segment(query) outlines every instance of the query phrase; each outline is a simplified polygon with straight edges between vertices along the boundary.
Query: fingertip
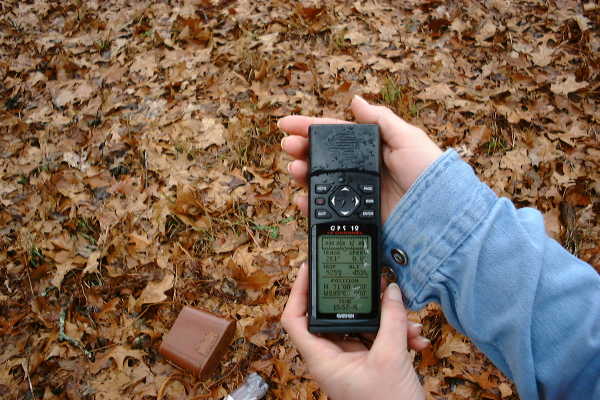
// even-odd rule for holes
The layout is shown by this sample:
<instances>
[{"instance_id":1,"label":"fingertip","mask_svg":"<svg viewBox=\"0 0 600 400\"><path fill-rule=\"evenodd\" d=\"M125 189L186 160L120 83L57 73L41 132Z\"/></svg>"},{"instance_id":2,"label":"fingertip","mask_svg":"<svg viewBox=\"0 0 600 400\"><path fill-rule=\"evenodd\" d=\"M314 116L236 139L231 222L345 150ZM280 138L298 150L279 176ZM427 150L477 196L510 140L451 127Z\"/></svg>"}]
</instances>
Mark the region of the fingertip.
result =
<instances>
[{"instance_id":1,"label":"fingertip","mask_svg":"<svg viewBox=\"0 0 600 400\"><path fill-rule=\"evenodd\" d=\"M418 337L422 331L423 325L419 323L415 323L415 322L409 320L408 323L408 336L411 337Z\"/></svg>"},{"instance_id":2,"label":"fingertip","mask_svg":"<svg viewBox=\"0 0 600 400\"><path fill-rule=\"evenodd\" d=\"M287 325L294 318L306 315L308 286L308 276L306 272L306 268L301 266L294 283L292 286L290 294L282 316L283 320L287 320Z\"/></svg>"},{"instance_id":3,"label":"fingertip","mask_svg":"<svg viewBox=\"0 0 600 400\"><path fill-rule=\"evenodd\" d=\"M384 298L387 300L397 302L403 303L402 294L398 285L394 281L387 286L387 287L384 294Z\"/></svg>"},{"instance_id":4,"label":"fingertip","mask_svg":"<svg viewBox=\"0 0 600 400\"><path fill-rule=\"evenodd\" d=\"M293 135L307 136L309 126L314 118L310 117L297 115L290 115L282 118L278 120L277 125L282 131L288 134Z\"/></svg>"},{"instance_id":5,"label":"fingertip","mask_svg":"<svg viewBox=\"0 0 600 400\"><path fill-rule=\"evenodd\" d=\"M298 275L304 274L308 266L306 261L305 261L301 263L298 271Z\"/></svg>"},{"instance_id":6,"label":"fingertip","mask_svg":"<svg viewBox=\"0 0 600 400\"><path fill-rule=\"evenodd\" d=\"M281 143L282 150L287 153L291 156L296 159L305 160L307 156L309 146L309 142L307 138L302 136L296 135L291 135L283 139Z\"/></svg>"},{"instance_id":7,"label":"fingertip","mask_svg":"<svg viewBox=\"0 0 600 400\"><path fill-rule=\"evenodd\" d=\"M296 280L298 280L298 278L303 279L305 278L306 273L307 263L306 262L302 262L300 265L300 266L297 273ZM304 290L304 286L300 284L299 283L299 288Z\"/></svg>"},{"instance_id":8,"label":"fingertip","mask_svg":"<svg viewBox=\"0 0 600 400\"><path fill-rule=\"evenodd\" d=\"M281 130L285 132L287 132L290 119L294 117L295 116L287 116L280 118L277 122L277 127Z\"/></svg>"},{"instance_id":9,"label":"fingertip","mask_svg":"<svg viewBox=\"0 0 600 400\"><path fill-rule=\"evenodd\" d=\"M300 210L303 215L307 216L308 214L308 197L305 195L299 195L294 198L294 203Z\"/></svg>"},{"instance_id":10,"label":"fingertip","mask_svg":"<svg viewBox=\"0 0 600 400\"><path fill-rule=\"evenodd\" d=\"M277 120L277 128L282 131L287 133L285 128L284 126L285 122L284 122L287 117L284 117Z\"/></svg>"},{"instance_id":11,"label":"fingertip","mask_svg":"<svg viewBox=\"0 0 600 400\"><path fill-rule=\"evenodd\" d=\"M421 351L425 349L431 345L431 341L428 339L422 336L416 336L418 337L410 338L409 341L409 347L417 351Z\"/></svg>"},{"instance_id":12,"label":"fingertip","mask_svg":"<svg viewBox=\"0 0 600 400\"><path fill-rule=\"evenodd\" d=\"M407 340L407 314L402 301L402 295L400 289L396 283L390 283L385 291L381 308L381 318L379 330L373 346L377 352L383 354L389 351L389 346L393 343L401 350L406 350Z\"/></svg>"},{"instance_id":13,"label":"fingertip","mask_svg":"<svg viewBox=\"0 0 600 400\"><path fill-rule=\"evenodd\" d=\"M356 93L353 97L351 105L352 104L362 105L364 104L369 105L369 103L361 96L357 94Z\"/></svg>"},{"instance_id":14,"label":"fingertip","mask_svg":"<svg viewBox=\"0 0 600 400\"><path fill-rule=\"evenodd\" d=\"M299 161L297 160L293 160L288 163L287 168L288 172L293 175L295 170L297 167L294 165Z\"/></svg>"},{"instance_id":15,"label":"fingertip","mask_svg":"<svg viewBox=\"0 0 600 400\"><path fill-rule=\"evenodd\" d=\"M292 177L298 184L302 185L306 185L308 170L308 166L306 161L300 160L294 160L288 164L288 171Z\"/></svg>"},{"instance_id":16,"label":"fingertip","mask_svg":"<svg viewBox=\"0 0 600 400\"><path fill-rule=\"evenodd\" d=\"M355 95L351 103L351 110L356 119L360 123L377 123L375 115L375 106L372 105L359 95Z\"/></svg>"}]
</instances>

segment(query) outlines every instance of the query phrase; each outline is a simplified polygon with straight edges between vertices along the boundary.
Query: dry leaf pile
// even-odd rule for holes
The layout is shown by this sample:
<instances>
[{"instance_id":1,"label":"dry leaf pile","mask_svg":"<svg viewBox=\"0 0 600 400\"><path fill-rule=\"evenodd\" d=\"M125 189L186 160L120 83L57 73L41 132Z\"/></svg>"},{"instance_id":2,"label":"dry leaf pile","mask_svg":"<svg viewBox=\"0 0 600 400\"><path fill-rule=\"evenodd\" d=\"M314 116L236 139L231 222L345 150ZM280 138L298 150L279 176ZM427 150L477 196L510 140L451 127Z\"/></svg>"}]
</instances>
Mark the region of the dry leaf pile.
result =
<instances>
[{"instance_id":1,"label":"dry leaf pile","mask_svg":"<svg viewBox=\"0 0 600 400\"><path fill-rule=\"evenodd\" d=\"M270 381L269 399L325 399L280 326L279 318L299 265L306 257L306 222L291 201L300 189L291 183L286 170L288 160L280 151L276 118L293 113L350 118L347 107L354 93L389 106L406 119L424 127L442 147L455 146L497 192L514 200L520 206L533 206L545 213L548 230L572 252L600 269L600 107L600 6L594 1L348 1L324 2L225 0L163 1L4 1L0 4L0 278L0 397L28 399L219 398L235 388L252 369ZM515 388L463 337L450 328L437 307L431 306L410 318L423 322L434 346L414 358L430 399L516 399ZM156 351L183 304L197 306L238 320L235 341L212 378L200 382L170 366Z\"/></svg>"}]
</instances>

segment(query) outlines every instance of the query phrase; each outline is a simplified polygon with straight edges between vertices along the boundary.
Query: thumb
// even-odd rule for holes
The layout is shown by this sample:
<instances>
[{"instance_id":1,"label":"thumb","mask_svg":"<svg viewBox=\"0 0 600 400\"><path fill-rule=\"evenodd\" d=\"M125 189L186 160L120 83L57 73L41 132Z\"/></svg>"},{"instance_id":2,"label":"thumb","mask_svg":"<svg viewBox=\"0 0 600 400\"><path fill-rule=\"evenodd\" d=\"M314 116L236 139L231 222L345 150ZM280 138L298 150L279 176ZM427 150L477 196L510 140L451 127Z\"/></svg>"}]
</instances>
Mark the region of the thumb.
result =
<instances>
[{"instance_id":1,"label":"thumb","mask_svg":"<svg viewBox=\"0 0 600 400\"><path fill-rule=\"evenodd\" d=\"M388 108L384 106L371 105L361 97L357 95L353 98L351 105L351 109L356 119L360 123L364 123L379 124L383 140L393 149L398 149L406 147L414 147L410 145L416 140L426 140L427 136L422 130L408 123L393 112Z\"/></svg>"},{"instance_id":2,"label":"thumb","mask_svg":"<svg viewBox=\"0 0 600 400\"><path fill-rule=\"evenodd\" d=\"M389 353L391 349L397 349L401 351L405 351L407 347L407 313L403 303L401 290L396 283L390 283L384 293L382 305L380 327L371 350L381 354Z\"/></svg>"},{"instance_id":3,"label":"thumb","mask_svg":"<svg viewBox=\"0 0 600 400\"><path fill-rule=\"evenodd\" d=\"M379 125L384 144L383 151L383 160L395 179L400 185L405 192L411 186L421 173L439 157L442 153L441 149L419 128L408 123L396 115L388 107L372 105L359 96L355 96L352 101L351 108L356 120L361 123L371 123Z\"/></svg>"}]
</instances>

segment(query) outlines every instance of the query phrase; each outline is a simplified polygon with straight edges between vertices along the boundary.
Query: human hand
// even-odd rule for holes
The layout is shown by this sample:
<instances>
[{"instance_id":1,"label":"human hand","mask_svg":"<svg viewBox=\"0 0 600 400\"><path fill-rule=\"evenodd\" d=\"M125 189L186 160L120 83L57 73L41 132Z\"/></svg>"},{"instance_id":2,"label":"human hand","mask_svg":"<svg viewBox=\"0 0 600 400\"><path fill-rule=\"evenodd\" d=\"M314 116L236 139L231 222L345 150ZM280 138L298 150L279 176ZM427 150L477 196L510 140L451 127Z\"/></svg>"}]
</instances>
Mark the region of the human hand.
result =
<instances>
[{"instance_id":1,"label":"human hand","mask_svg":"<svg viewBox=\"0 0 600 400\"><path fill-rule=\"evenodd\" d=\"M382 222L385 222L392 211L403 195L425 169L435 161L442 153L441 149L426 135L424 131L406 122L386 107L371 105L359 96L355 96L352 101L351 109L358 123L371 123L378 124L381 130L384 167L382 172L381 199ZM295 180L305 186L307 182L308 129L311 124L329 124L352 123L347 121L325 118L318 118L294 115L285 117L279 120L278 125L282 130L290 135L282 140L282 149L296 159L288 165L288 169ZM303 196L296 199L296 203L306 216L308 210L307 196Z\"/></svg>"},{"instance_id":2,"label":"human hand","mask_svg":"<svg viewBox=\"0 0 600 400\"><path fill-rule=\"evenodd\" d=\"M312 375L329 397L337 400L368 399L425 399L424 393L413 367L412 362L407 350L408 345L416 349L423 349L430 343L419 335L420 328L408 321L400 290L395 283L390 284L385 291L382 301L380 327L370 350L358 339L351 337L346 340L340 337L330 336L332 340L312 334L308 331L307 322L308 271L305 262L299 271L281 319L283 326L302 355Z\"/></svg>"}]
</instances>

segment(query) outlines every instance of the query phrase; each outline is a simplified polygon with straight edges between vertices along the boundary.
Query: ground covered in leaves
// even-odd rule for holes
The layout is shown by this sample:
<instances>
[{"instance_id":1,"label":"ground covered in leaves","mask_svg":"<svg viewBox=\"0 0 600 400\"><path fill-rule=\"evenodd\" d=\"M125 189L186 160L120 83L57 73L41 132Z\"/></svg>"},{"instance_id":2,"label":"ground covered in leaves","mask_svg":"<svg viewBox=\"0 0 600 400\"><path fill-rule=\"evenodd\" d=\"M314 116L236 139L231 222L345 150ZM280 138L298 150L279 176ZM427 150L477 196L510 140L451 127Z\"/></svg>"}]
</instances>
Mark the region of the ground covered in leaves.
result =
<instances>
[{"instance_id":1,"label":"ground covered in leaves","mask_svg":"<svg viewBox=\"0 0 600 400\"><path fill-rule=\"evenodd\" d=\"M5 0L0 9L0 398L57 399L171 398L218 399L235 388L250 371L258 371L271 385L268 399L324 399L280 325L279 318L299 265L306 257L306 222L292 203L293 196L302 189L292 185L286 171L287 159L280 151L277 118L293 113L351 118L346 107L354 93L389 106L406 119L425 128L442 147L455 146L494 190L521 205L538 207L545 215L548 230L572 252L600 268L600 130L599 123L600 5L587 1L325 1L321 2L225 0L164 1L95 1ZM449 326L436 306L410 316L421 323L433 346L414 358L430 399L516 399L515 388L472 345ZM158 345L183 305L197 306L238 320L234 342L213 377L199 381L174 368L157 353Z\"/></svg>"}]
</instances>

